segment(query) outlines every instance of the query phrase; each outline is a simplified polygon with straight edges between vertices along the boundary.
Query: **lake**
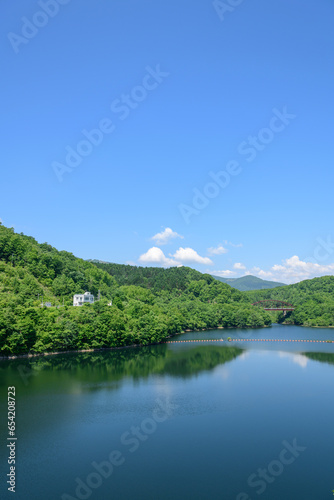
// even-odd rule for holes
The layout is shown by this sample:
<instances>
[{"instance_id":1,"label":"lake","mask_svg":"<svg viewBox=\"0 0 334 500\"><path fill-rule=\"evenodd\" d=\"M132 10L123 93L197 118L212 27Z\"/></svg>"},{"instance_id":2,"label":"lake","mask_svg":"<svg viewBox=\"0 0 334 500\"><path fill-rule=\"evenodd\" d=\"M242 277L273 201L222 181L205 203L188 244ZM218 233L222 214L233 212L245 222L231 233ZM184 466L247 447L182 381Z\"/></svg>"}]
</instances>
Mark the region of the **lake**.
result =
<instances>
[{"instance_id":1,"label":"lake","mask_svg":"<svg viewBox=\"0 0 334 500\"><path fill-rule=\"evenodd\" d=\"M270 328L245 330L239 329L184 333L169 340L214 340L210 342L178 342L146 347L127 348L100 352L75 353L0 362L2 432L1 437L2 455L0 497L21 500L91 499L96 500L182 500L263 500L323 500L333 498L334 480L333 394L334 380L334 343L290 342L264 342L257 339L334 339L334 329L274 325ZM7 491L6 476L9 472L6 406L8 386L16 386L16 494Z\"/></svg>"}]
</instances>

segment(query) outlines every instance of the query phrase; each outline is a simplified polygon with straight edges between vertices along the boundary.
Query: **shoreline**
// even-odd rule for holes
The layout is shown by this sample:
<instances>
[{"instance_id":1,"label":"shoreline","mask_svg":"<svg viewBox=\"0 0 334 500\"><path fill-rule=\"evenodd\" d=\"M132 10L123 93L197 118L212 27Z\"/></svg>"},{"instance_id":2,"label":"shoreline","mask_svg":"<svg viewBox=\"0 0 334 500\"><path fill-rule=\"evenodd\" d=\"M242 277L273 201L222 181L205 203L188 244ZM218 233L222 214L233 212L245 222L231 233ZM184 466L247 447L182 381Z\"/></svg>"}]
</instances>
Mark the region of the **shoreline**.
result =
<instances>
[{"instance_id":1,"label":"shoreline","mask_svg":"<svg viewBox=\"0 0 334 500\"><path fill-rule=\"evenodd\" d=\"M249 329L268 328L272 327L272 325L278 323L273 323L270 325L264 325L260 327L247 327L243 328L233 327L222 327L222 326L197 329L186 329L180 332L177 332L167 337L163 341L147 344L135 344L120 346L75 350L57 351L51 352L18 354L16 355L0 356L0 362L3 361L19 359L27 359L36 357L41 356L51 356L63 354L77 353L96 352L108 351L127 348L146 347L156 345L160 345L166 343L169 339L174 337L185 333L200 332L211 330L229 330L237 328L243 330ZM284 324L281 325L288 326L298 326L310 328L334 328L334 326L316 326L298 325Z\"/></svg>"},{"instance_id":2,"label":"shoreline","mask_svg":"<svg viewBox=\"0 0 334 500\"><path fill-rule=\"evenodd\" d=\"M20 359L21 358L32 358L42 356L47 356L63 354L77 353L96 352L114 350L127 348L144 347L155 345L158 345L164 341L159 343L145 344L147 345L141 344L135 344L120 346L97 348L86 349L78 350L73 350L59 351L39 353L29 353L14 355L4 356L0 356L0 361ZM166 337L167 339L173 337Z\"/></svg>"},{"instance_id":3,"label":"shoreline","mask_svg":"<svg viewBox=\"0 0 334 500\"><path fill-rule=\"evenodd\" d=\"M75 350L58 351L38 353L29 353L13 355L4 356L0 356L0 361L11 360L23 358L31 358L41 356L46 356L63 354L76 353L95 352L127 348L144 347L163 344L166 340L185 333L207 331L207 330L226 329L232 329L237 327L230 327L226 328L221 326L217 327L211 327L193 330L189 329L185 329L184 331L174 333L174 334L167 337L163 341L147 344L133 344L121 346L98 348ZM262 328L260 327L253 327L256 328Z\"/></svg>"}]
</instances>

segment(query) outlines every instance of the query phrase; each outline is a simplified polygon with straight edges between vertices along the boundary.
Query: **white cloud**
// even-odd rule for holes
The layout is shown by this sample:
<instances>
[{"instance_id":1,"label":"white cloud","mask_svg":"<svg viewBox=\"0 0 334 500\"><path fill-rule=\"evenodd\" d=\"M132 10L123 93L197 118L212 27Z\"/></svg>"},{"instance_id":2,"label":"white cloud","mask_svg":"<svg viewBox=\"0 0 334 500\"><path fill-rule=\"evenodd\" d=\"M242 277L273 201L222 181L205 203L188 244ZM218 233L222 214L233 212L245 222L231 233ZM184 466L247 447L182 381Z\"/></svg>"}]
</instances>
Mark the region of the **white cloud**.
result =
<instances>
[{"instance_id":1,"label":"white cloud","mask_svg":"<svg viewBox=\"0 0 334 500\"><path fill-rule=\"evenodd\" d=\"M334 275L334 263L325 265L311 262L302 261L299 257L295 255L290 258L283 260L281 264L276 264L271 267L270 271L265 271L258 267L251 268L251 273L263 278L270 279L274 281L281 281L287 283L295 283L307 279L311 279L318 276L330 275Z\"/></svg>"},{"instance_id":2,"label":"white cloud","mask_svg":"<svg viewBox=\"0 0 334 500\"><path fill-rule=\"evenodd\" d=\"M271 279L275 281L275 277L275 276L272 272L268 271L265 271L260 268L255 266L247 273L250 274L260 277L262 279ZM276 280L276 281L280 281L278 280Z\"/></svg>"},{"instance_id":3,"label":"white cloud","mask_svg":"<svg viewBox=\"0 0 334 500\"><path fill-rule=\"evenodd\" d=\"M233 266L234 269L241 270L245 270L246 268L246 266L241 263L235 263Z\"/></svg>"},{"instance_id":4,"label":"white cloud","mask_svg":"<svg viewBox=\"0 0 334 500\"><path fill-rule=\"evenodd\" d=\"M215 248L213 247L208 248L208 251L209 255L219 255L224 254L228 252L228 250L221 245L219 245L219 246Z\"/></svg>"},{"instance_id":5,"label":"white cloud","mask_svg":"<svg viewBox=\"0 0 334 500\"><path fill-rule=\"evenodd\" d=\"M215 276L224 277L228 277L232 276L236 274L234 271L228 270L216 270L214 271L210 271L210 275L211 274Z\"/></svg>"},{"instance_id":6,"label":"white cloud","mask_svg":"<svg viewBox=\"0 0 334 500\"><path fill-rule=\"evenodd\" d=\"M334 275L334 263L326 265L312 262L306 262L301 260L298 256L295 255L287 259L283 260L281 264L275 264L268 270L262 269L256 266L250 269L246 269L245 265L241 263L235 263L232 270L227 269L211 271L206 271L213 275L223 277L232 277L236 275L238 271L244 271L244 275L251 274L257 276L262 279L267 279L275 282L294 283L307 279L311 279L318 276L330 275ZM173 254L171 254L167 257L160 248L154 246L138 258L139 262L160 265L164 267L179 266L190 264L213 265L213 261L208 257L204 257L198 254L194 249L187 247L185 248L181 247ZM220 244L217 248L211 248L207 250L217 250L211 254L218 255L218 249L223 248Z\"/></svg>"},{"instance_id":7,"label":"white cloud","mask_svg":"<svg viewBox=\"0 0 334 500\"><path fill-rule=\"evenodd\" d=\"M177 266L181 266L187 263L195 263L200 264L213 265L213 262L207 257L203 257L198 254L194 249L190 248L184 248L180 247L173 255L169 254L171 258L165 256L164 252L160 248L156 247L151 247L148 251L140 256L138 260L142 263L147 263L156 264L160 265L164 267Z\"/></svg>"},{"instance_id":8,"label":"white cloud","mask_svg":"<svg viewBox=\"0 0 334 500\"><path fill-rule=\"evenodd\" d=\"M151 247L146 253L142 254L139 258L139 262L144 263L158 264L164 267L177 266L179 263L165 256L163 252L160 248L156 247Z\"/></svg>"},{"instance_id":9,"label":"white cloud","mask_svg":"<svg viewBox=\"0 0 334 500\"><path fill-rule=\"evenodd\" d=\"M156 244L160 246L169 243L172 239L179 238L183 239L184 237L171 229L172 228L166 227L163 232L158 233L151 238Z\"/></svg>"},{"instance_id":10,"label":"white cloud","mask_svg":"<svg viewBox=\"0 0 334 500\"><path fill-rule=\"evenodd\" d=\"M189 248L184 248L180 247L172 256L173 257L178 261L181 263L196 263L200 264L213 265L213 264L212 260L207 257L201 257L194 249L187 247Z\"/></svg>"}]
</instances>

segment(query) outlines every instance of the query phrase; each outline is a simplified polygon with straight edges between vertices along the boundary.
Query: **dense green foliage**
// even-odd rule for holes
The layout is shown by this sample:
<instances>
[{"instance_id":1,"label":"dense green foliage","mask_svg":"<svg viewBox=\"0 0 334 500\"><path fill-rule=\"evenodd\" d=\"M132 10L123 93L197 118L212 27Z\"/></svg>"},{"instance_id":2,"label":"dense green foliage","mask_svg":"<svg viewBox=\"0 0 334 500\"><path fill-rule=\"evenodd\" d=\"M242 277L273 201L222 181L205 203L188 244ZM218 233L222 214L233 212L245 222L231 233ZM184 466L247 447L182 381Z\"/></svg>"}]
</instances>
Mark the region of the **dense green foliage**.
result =
<instances>
[{"instance_id":1,"label":"dense green foliage","mask_svg":"<svg viewBox=\"0 0 334 500\"><path fill-rule=\"evenodd\" d=\"M243 293L207 275L186 267L165 269L140 267L84 261L65 251L58 251L46 243L40 244L31 237L16 233L0 224L0 353L6 355L33 352L40 353L45 352L112 347L134 344L144 345L159 342L186 329L204 329L218 327L256 327L268 325L273 321L312 326L334 326L334 276L329 276L306 281L293 285ZM284 317L282 313L269 314L262 309L252 306L252 302L268 298L291 302L296 308L294 312ZM87 289L97 297L99 289L103 298L94 304L81 307L72 307L74 293L84 293ZM46 302L52 303L52 307L45 307ZM107 305L112 298L113 306Z\"/></svg>"},{"instance_id":2,"label":"dense green foliage","mask_svg":"<svg viewBox=\"0 0 334 500\"><path fill-rule=\"evenodd\" d=\"M174 267L166 269L155 267L142 267L102 262L96 260L92 260L95 266L107 272L115 278L120 285L134 285L149 289L155 292L163 290L170 291L177 289L184 291L187 287L189 281L195 281L203 279L203 274L193 269L186 267Z\"/></svg>"},{"instance_id":3,"label":"dense green foliage","mask_svg":"<svg viewBox=\"0 0 334 500\"><path fill-rule=\"evenodd\" d=\"M285 286L284 283L275 282L271 281L263 280L255 276L247 275L239 278L226 278L215 276L214 277L218 280L230 285L232 287L237 289L241 291L260 290L265 289L275 288L279 286Z\"/></svg>"},{"instance_id":4,"label":"dense green foliage","mask_svg":"<svg viewBox=\"0 0 334 500\"><path fill-rule=\"evenodd\" d=\"M47 244L39 244L33 238L18 234L0 224L0 351L3 355L38 352L99 348L159 342L169 336L187 329L197 329L221 326L228 327L256 327L270 324L270 316L262 310L257 310L248 303L240 292L216 280L211 275L205 275L186 267L166 269L138 268L138 273L128 279L122 269L129 266L119 266L119 272L114 276L102 266L74 257L71 253L59 251ZM87 290L96 295L101 291L102 299L94 304L77 307L72 306L73 293L82 293ZM45 307L45 302L50 302L53 307ZM114 306L107 306L111 298ZM137 279L140 275L148 281ZM137 284L132 283L136 278Z\"/></svg>"},{"instance_id":5,"label":"dense green foliage","mask_svg":"<svg viewBox=\"0 0 334 500\"><path fill-rule=\"evenodd\" d=\"M276 319L279 323L285 321L286 323L309 326L334 326L334 276L324 276L326 277L315 278L311 280L306 280L299 283L270 290L254 291L244 293L252 303L253 302L268 299L275 299L285 301L295 306L295 310L284 317L281 312Z\"/></svg>"}]
</instances>

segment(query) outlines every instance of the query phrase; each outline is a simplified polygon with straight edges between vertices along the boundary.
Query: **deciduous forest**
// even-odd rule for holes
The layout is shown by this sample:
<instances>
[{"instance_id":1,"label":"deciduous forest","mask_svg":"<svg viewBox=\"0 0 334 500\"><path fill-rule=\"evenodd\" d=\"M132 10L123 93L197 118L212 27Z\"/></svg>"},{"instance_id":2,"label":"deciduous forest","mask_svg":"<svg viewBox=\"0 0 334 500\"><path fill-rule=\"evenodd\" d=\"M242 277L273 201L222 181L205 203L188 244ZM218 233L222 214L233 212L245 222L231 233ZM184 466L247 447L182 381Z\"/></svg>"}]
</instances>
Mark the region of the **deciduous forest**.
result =
<instances>
[{"instance_id":1,"label":"deciduous forest","mask_svg":"<svg viewBox=\"0 0 334 500\"><path fill-rule=\"evenodd\" d=\"M59 251L46 243L40 244L32 237L15 233L13 229L0 225L0 351L3 356L22 354L114 347L136 344L145 345L160 342L170 336L188 329L194 330L220 327L258 327L269 326L273 320L316 326L334 326L334 276L315 279L284 287L256 292L241 292L213 278L187 267L171 268L147 268L83 260L66 251ZM297 309L286 318L274 317L262 309L252 306L252 302L265 298L276 298L292 302ZM73 308L73 294L91 291L96 299L100 290L101 299L93 304Z\"/></svg>"}]
</instances>

